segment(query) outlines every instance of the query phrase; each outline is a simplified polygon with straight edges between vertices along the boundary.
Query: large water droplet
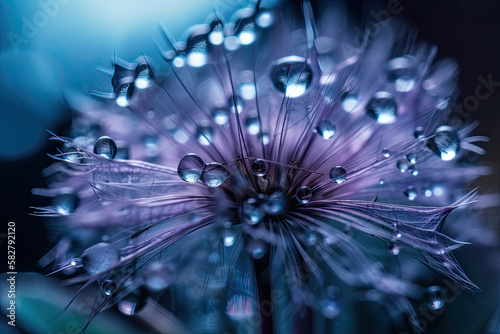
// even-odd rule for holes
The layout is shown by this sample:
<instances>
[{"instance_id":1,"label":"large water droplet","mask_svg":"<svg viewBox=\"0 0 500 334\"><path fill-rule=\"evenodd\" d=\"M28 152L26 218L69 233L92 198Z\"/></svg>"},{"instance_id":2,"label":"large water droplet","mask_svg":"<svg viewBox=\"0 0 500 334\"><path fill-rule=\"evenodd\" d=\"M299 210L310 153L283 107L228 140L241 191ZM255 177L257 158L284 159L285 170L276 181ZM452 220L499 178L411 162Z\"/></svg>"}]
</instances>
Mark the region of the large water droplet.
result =
<instances>
[{"instance_id":1,"label":"large water droplet","mask_svg":"<svg viewBox=\"0 0 500 334\"><path fill-rule=\"evenodd\" d=\"M156 292L164 289L168 287L173 281L173 270L167 264L163 263L153 262L144 268L141 273L143 280L144 285L148 290Z\"/></svg>"},{"instance_id":2,"label":"large water droplet","mask_svg":"<svg viewBox=\"0 0 500 334\"><path fill-rule=\"evenodd\" d=\"M338 184L340 184L347 180L347 175L346 171L343 167L339 166L336 166L331 169L329 173L329 176L332 181Z\"/></svg>"},{"instance_id":3,"label":"large water droplet","mask_svg":"<svg viewBox=\"0 0 500 334\"><path fill-rule=\"evenodd\" d=\"M262 159L257 159L252 163L251 168L254 175L261 177L266 175L269 169L269 167L268 162Z\"/></svg>"},{"instance_id":4,"label":"large water droplet","mask_svg":"<svg viewBox=\"0 0 500 334\"><path fill-rule=\"evenodd\" d=\"M435 130L434 135L428 140L427 145L431 150L443 160L446 161L452 160L457 154L460 148L460 139L457 131L449 126L445 125L439 127Z\"/></svg>"},{"instance_id":5,"label":"large water droplet","mask_svg":"<svg viewBox=\"0 0 500 334\"><path fill-rule=\"evenodd\" d=\"M396 121L397 113L397 105L391 94L384 91L376 92L366 106L366 110L367 114L376 119L378 123L383 124L390 124Z\"/></svg>"},{"instance_id":6,"label":"large water droplet","mask_svg":"<svg viewBox=\"0 0 500 334\"><path fill-rule=\"evenodd\" d=\"M282 93L284 93L286 97L293 98L301 96L306 93L312 82L313 75L311 67L307 64L306 59L296 56L289 56L278 60L275 62L271 71L271 80L275 88Z\"/></svg>"},{"instance_id":7,"label":"large water droplet","mask_svg":"<svg viewBox=\"0 0 500 334\"><path fill-rule=\"evenodd\" d=\"M208 163L203 170L200 178L203 183L209 187L215 188L220 186L225 182L229 175L229 174L225 167L221 164L216 162Z\"/></svg>"},{"instance_id":8,"label":"large water droplet","mask_svg":"<svg viewBox=\"0 0 500 334\"><path fill-rule=\"evenodd\" d=\"M445 292L442 287L436 286L432 286L426 289L426 306L429 308L433 310L438 310L440 309L444 306L445 302L444 303L445 297Z\"/></svg>"},{"instance_id":9,"label":"large water droplet","mask_svg":"<svg viewBox=\"0 0 500 334\"><path fill-rule=\"evenodd\" d=\"M332 122L326 119L321 121L320 122L315 129L315 130L323 139L327 140L333 137L335 133L336 129Z\"/></svg>"},{"instance_id":10,"label":"large water droplet","mask_svg":"<svg viewBox=\"0 0 500 334\"><path fill-rule=\"evenodd\" d=\"M417 190L412 186L409 186L405 191L404 193L407 198L411 201L415 200L418 194Z\"/></svg>"},{"instance_id":11,"label":"large water droplet","mask_svg":"<svg viewBox=\"0 0 500 334\"><path fill-rule=\"evenodd\" d=\"M111 296L116 290L116 284L113 280L109 279L102 282L101 287L101 291L107 296Z\"/></svg>"},{"instance_id":12,"label":"large water droplet","mask_svg":"<svg viewBox=\"0 0 500 334\"><path fill-rule=\"evenodd\" d=\"M297 201L303 204L305 204L309 202L312 198L312 191L309 187L305 186L299 188L296 193L296 197Z\"/></svg>"},{"instance_id":13,"label":"large water droplet","mask_svg":"<svg viewBox=\"0 0 500 334\"><path fill-rule=\"evenodd\" d=\"M71 188L62 188L56 196L52 199L52 204L57 212L63 215L67 215L74 212L74 211L78 205L79 200L78 198Z\"/></svg>"},{"instance_id":14,"label":"large water droplet","mask_svg":"<svg viewBox=\"0 0 500 334\"><path fill-rule=\"evenodd\" d=\"M92 274L96 274L104 271L115 265L119 262L120 258L119 252L113 245L103 242L97 244L90 247L83 251L81 256L83 267L88 273Z\"/></svg>"},{"instance_id":15,"label":"large water droplet","mask_svg":"<svg viewBox=\"0 0 500 334\"><path fill-rule=\"evenodd\" d=\"M101 136L96 142L94 146L94 153L109 159L113 159L116 155L117 151L117 146L113 139L111 137L105 136Z\"/></svg>"},{"instance_id":16,"label":"large water droplet","mask_svg":"<svg viewBox=\"0 0 500 334\"><path fill-rule=\"evenodd\" d=\"M389 81L393 83L396 90L400 92L408 92L414 88L415 84L416 73L415 60L412 56L405 56L403 57L395 58L389 61L387 66L388 72L388 77Z\"/></svg>"},{"instance_id":17,"label":"large water droplet","mask_svg":"<svg viewBox=\"0 0 500 334\"><path fill-rule=\"evenodd\" d=\"M180 178L184 181L191 183L193 183L200 179L202 172L205 167L205 164L203 160L195 154L191 153L186 155L180 160L177 171Z\"/></svg>"},{"instance_id":18,"label":"large water droplet","mask_svg":"<svg viewBox=\"0 0 500 334\"><path fill-rule=\"evenodd\" d=\"M118 302L117 306L119 311L124 315L131 316L136 314L143 309L146 304L146 300L147 296L146 289L140 288L134 291L133 291L124 297Z\"/></svg>"}]
</instances>

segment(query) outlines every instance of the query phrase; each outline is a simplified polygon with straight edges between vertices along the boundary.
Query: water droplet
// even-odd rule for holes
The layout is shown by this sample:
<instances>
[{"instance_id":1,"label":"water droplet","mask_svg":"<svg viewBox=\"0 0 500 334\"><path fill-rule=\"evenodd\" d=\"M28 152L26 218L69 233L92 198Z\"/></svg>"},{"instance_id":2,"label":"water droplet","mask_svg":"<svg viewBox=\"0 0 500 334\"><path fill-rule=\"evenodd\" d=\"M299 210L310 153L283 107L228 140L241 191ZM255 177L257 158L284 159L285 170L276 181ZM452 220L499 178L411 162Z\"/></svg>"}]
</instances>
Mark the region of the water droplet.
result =
<instances>
[{"instance_id":1,"label":"water droplet","mask_svg":"<svg viewBox=\"0 0 500 334\"><path fill-rule=\"evenodd\" d=\"M241 97L237 96L230 96L228 100L229 109L234 113L237 111L239 113L241 113L243 109L244 105L243 99ZM234 101L236 98L236 109Z\"/></svg>"},{"instance_id":2,"label":"water droplet","mask_svg":"<svg viewBox=\"0 0 500 334\"><path fill-rule=\"evenodd\" d=\"M405 191L404 193L407 198L411 201L415 200L418 194L417 190L412 186L409 186Z\"/></svg>"},{"instance_id":3,"label":"water droplet","mask_svg":"<svg viewBox=\"0 0 500 334\"><path fill-rule=\"evenodd\" d=\"M417 153L413 152L408 154L404 157L412 164L415 164L417 162L418 158L418 157Z\"/></svg>"},{"instance_id":4,"label":"water droplet","mask_svg":"<svg viewBox=\"0 0 500 334\"><path fill-rule=\"evenodd\" d=\"M424 186L422 190L423 194L427 197L431 197L433 192L431 188L427 186Z\"/></svg>"},{"instance_id":5,"label":"water droplet","mask_svg":"<svg viewBox=\"0 0 500 334\"><path fill-rule=\"evenodd\" d=\"M212 111L212 116L217 124L219 125L223 125L227 123L229 119L229 113L227 109L221 108L217 108Z\"/></svg>"},{"instance_id":6,"label":"water droplet","mask_svg":"<svg viewBox=\"0 0 500 334\"><path fill-rule=\"evenodd\" d=\"M268 145L270 142L270 135L267 133L262 133L262 142L264 145Z\"/></svg>"},{"instance_id":7,"label":"water droplet","mask_svg":"<svg viewBox=\"0 0 500 334\"><path fill-rule=\"evenodd\" d=\"M282 93L284 93L286 97L293 98L304 95L311 84L313 75L311 67L307 64L306 59L296 56L289 56L278 60L275 62L271 71L271 80L275 88Z\"/></svg>"},{"instance_id":8,"label":"water droplet","mask_svg":"<svg viewBox=\"0 0 500 334\"><path fill-rule=\"evenodd\" d=\"M116 290L116 284L113 280L109 279L102 282L101 287L101 291L107 296L111 296Z\"/></svg>"},{"instance_id":9,"label":"water droplet","mask_svg":"<svg viewBox=\"0 0 500 334\"><path fill-rule=\"evenodd\" d=\"M325 119L325 120L320 121L315 130L323 139L327 140L333 137L335 133L336 129L334 125L329 120Z\"/></svg>"},{"instance_id":10,"label":"water droplet","mask_svg":"<svg viewBox=\"0 0 500 334\"><path fill-rule=\"evenodd\" d=\"M405 173L409 168L410 167L409 163L405 160L399 160L396 164L397 167L401 173Z\"/></svg>"},{"instance_id":11,"label":"water droplet","mask_svg":"<svg viewBox=\"0 0 500 334\"><path fill-rule=\"evenodd\" d=\"M339 166L336 166L331 169L329 173L329 176L332 181L338 184L340 184L346 181L347 177L347 175L346 171L343 167Z\"/></svg>"},{"instance_id":12,"label":"water droplet","mask_svg":"<svg viewBox=\"0 0 500 334\"><path fill-rule=\"evenodd\" d=\"M211 143L213 139L214 134L214 130L211 126L205 125L203 125L198 127L196 136L198 140L202 145L209 146Z\"/></svg>"},{"instance_id":13,"label":"water droplet","mask_svg":"<svg viewBox=\"0 0 500 334\"><path fill-rule=\"evenodd\" d=\"M146 300L147 294L145 289L141 288L133 291L124 297L118 302L117 306L119 311L124 315L131 316L136 314L143 309L146 304Z\"/></svg>"},{"instance_id":14,"label":"water droplet","mask_svg":"<svg viewBox=\"0 0 500 334\"><path fill-rule=\"evenodd\" d=\"M256 23L259 27L264 28L270 27L273 23L274 21L274 17L271 11L270 11L266 9L261 9L256 19Z\"/></svg>"},{"instance_id":15,"label":"water droplet","mask_svg":"<svg viewBox=\"0 0 500 334\"><path fill-rule=\"evenodd\" d=\"M62 188L57 195L53 198L52 203L55 209L58 213L63 215L67 215L74 212L74 211L78 205L79 199L76 195L71 188Z\"/></svg>"},{"instance_id":16,"label":"water droplet","mask_svg":"<svg viewBox=\"0 0 500 334\"><path fill-rule=\"evenodd\" d=\"M259 239L256 239L250 238L247 242L246 248L251 257L255 259L259 259L263 257L267 252L268 246L265 242Z\"/></svg>"},{"instance_id":17,"label":"water droplet","mask_svg":"<svg viewBox=\"0 0 500 334\"><path fill-rule=\"evenodd\" d=\"M389 252L393 254L394 255L398 255L400 252L400 248L396 243L392 242L390 244L389 242L388 248Z\"/></svg>"},{"instance_id":18,"label":"water droplet","mask_svg":"<svg viewBox=\"0 0 500 334\"><path fill-rule=\"evenodd\" d=\"M380 179L379 182L380 185L382 185L386 182L385 181L384 179Z\"/></svg>"},{"instance_id":19,"label":"water droplet","mask_svg":"<svg viewBox=\"0 0 500 334\"><path fill-rule=\"evenodd\" d=\"M260 177L264 176L268 173L269 167L268 162L259 158L252 163L251 167L253 174Z\"/></svg>"},{"instance_id":20,"label":"water droplet","mask_svg":"<svg viewBox=\"0 0 500 334\"><path fill-rule=\"evenodd\" d=\"M154 82L154 75L151 67L146 61L139 63L135 70L135 78L134 83L135 87L140 89L144 89L148 88L152 86Z\"/></svg>"},{"instance_id":21,"label":"water droplet","mask_svg":"<svg viewBox=\"0 0 500 334\"><path fill-rule=\"evenodd\" d=\"M199 28L190 35L186 43L185 54L186 52L186 61L189 66L197 68L206 65L208 59L209 49L209 44L207 38L208 27L204 26L200 26Z\"/></svg>"},{"instance_id":22,"label":"water droplet","mask_svg":"<svg viewBox=\"0 0 500 334\"><path fill-rule=\"evenodd\" d=\"M442 196L444 192L444 190L443 186L439 185L435 185L433 188L433 195L436 196Z\"/></svg>"},{"instance_id":23,"label":"water droplet","mask_svg":"<svg viewBox=\"0 0 500 334\"><path fill-rule=\"evenodd\" d=\"M105 136L101 136L96 142L94 146L94 153L101 156L109 159L113 159L116 155L117 151L117 146L113 139L111 137Z\"/></svg>"},{"instance_id":24,"label":"water droplet","mask_svg":"<svg viewBox=\"0 0 500 334\"><path fill-rule=\"evenodd\" d=\"M126 107L129 106L132 95L134 90L134 86L130 83L125 83L117 88L116 92L116 97L115 102L118 106L122 107Z\"/></svg>"},{"instance_id":25,"label":"water droplet","mask_svg":"<svg viewBox=\"0 0 500 334\"><path fill-rule=\"evenodd\" d=\"M229 175L229 174L225 167L221 163L213 162L206 165L202 172L200 179L203 183L209 187L215 188L220 186L225 182Z\"/></svg>"},{"instance_id":26,"label":"water droplet","mask_svg":"<svg viewBox=\"0 0 500 334\"><path fill-rule=\"evenodd\" d=\"M256 94L255 86L253 82L242 82L244 83L240 83L238 88L240 96L244 99L247 100L252 100L255 98Z\"/></svg>"},{"instance_id":27,"label":"water droplet","mask_svg":"<svg viewBox=\"0 0 500 334\"><path fill-rule=\"evenodd\" d=\"M395 58L389 61L387 66L388 72L388 78L390 82L394 84L395 89L400 92L408 92L414 88L415 84L416 72L415 61L412 56L405 56L403 57Z\"/></svg>"},{"instance_id":28,"label":"water droplet","mask_svg":"<svg viewBox=\"0 0 500 334\"><path fill-rule=\"evenodd\" d=\"M260 130L260 124L259 120L257 116L252 116L245 119L245 126L249 134L254 135L255 135L259 134Z\"/></svg>"},{"instance_id":29,"label":"water droplet","mask_svg":"<svg viewBox=\"0 0 500 334\"><path fill-rule=\"evenodd\" d=\"M411 174L411 175L416 176L419 174L419 171L416 165L411 165L409 168L409 170Z\"/></svg>"},{"instance_id":30,"label":"water droplet","mask_svg":"<svg viewBox=\"0 0 500 334\"><path fill-rule=\"evenodd\" d=\"M258 223L264 218L265 214L263 210L262 210L257 202L254 198L248 198L243 204L244 221L248 224L250 225L254 225Z\"/></svg>"},{"instance_id":31,"label":"water droplet","mask_svg":"<svg viewBox=\"0 0 500 334\"><path fill-rule=\"evenodd\" d=\"M386 148L385 147L382 151L382 153L385 158L389 158L390 156L390 150Z\"/></svg>"},{"instance_id":32,"label":"water droplet","mask_svg":"<svg viewBox=\"0 0 500 334\"><path fill-rule=\"evenodd\" d=\"M156 135L152 134L148 134L143 137L142 140L144 146L144 150L147 156L150 157L156 157L159 153L158 137Z\"/></svg>"},{"instance_id":33,"label":"water droplet","mask_svg":"<svg viewBox=\"0 0 500 334\"><path fill-rule=\"evenodd\" d=\"M285 208L286 204L286 196L283 192L279 191L276 191L268 197L268 199L263 203L262 207L265 212L270 215L278 215L282 213Z\"/></svg>"},{"instance_id":34,"label":"water droplet","mask_svg":"<svg viewBox=\"0 0 500 334\"><path fill-rule=\"evenodd\" d=\"M208 38L209 42L213 45L220 45L223 43L224 39L224 28L222 20L216 17L217 18L214 18L210 24L210 34L209 32Z\"/></svg>"},{"instance_id":35,"label":"water droplet","mask_svg":"<svg viewBox=\"0 0 500 334\"><path fill-rule=\"evenodd\" d=\"M442 287L436 286L432 286L428 288L427 287L425 296L426 302L426 306L431 309L434 310L438 310L442 308L444 306L445 292Z\"/></svg>"},{"instance_id":36,"label":"water droplet","mask_svg":"<svg viewBox=\"0 0 500 334\"><path fill-rule=\"evenodd\" d=\"M452 160L457 154L460 148L460 139L457 131L449 126L446 125L438 127L435 131L434 134L427 143L427 146L437 155L443 160L446 161Z\"/></svg>"},{"instance_id":37,"label":"water droplet","mask_svg":"<svg viewBox=\"0 0 500 334\"><path fill-rule=\"evenodd\" d=\"M148 290L156 292L166 289L173 281L173 269L168 265L164 263L153 262L145 267L144 268L141 273L143 280L144 285Z\"/></svg>"},{"instance_id":38,"label":"water droplet","mask_svg":"<svg viewBox=\"0 0 500 334\"><path fill-rule=\"evenodd\" d=\"M297 201L303 204L305 204L309 202L312 198L312 191L309 187L305 186L299 188L296 193L296 197Z\"/></svg>"},{"instance_id":39,"label":"water droplet","mask_svg":"<svg viewBox=\"0 0 500 334\"><path fill-rule=\"evenodd\" d=\"M177 171L180 178L184 181L191 183L193 183L200 179L204 168L205 168L205 164L203 160L195 154L191 153L186 155L180 160Z\"/></svg>"},{"instance_id":40,"label":"water droplet","mask_svg":"<svg viewBox=\"0 0 500 334\"><path fill-rule=\"evenodd\" d=\"M417 129L416 127L413 134L416 139L420 139L420 138L424 137L424 128L422 126L418 126Z\"/></svg>"},{"instance_id":41,"label":"water droplet","mask_svg":"<svg viewBox=\"0 0 500 334\"><path fill-rule=\"evenodd\" d=\"M83 267L88 273L92 274L96 274L102 272L115 265L119 262L120 258L119 252L113 245L103 242L97 244L90 247L83 251L81 256L82 260Z\"/></svg>"},{"instance_id":42,"label":"water droplet","mask_svg":"<svg viewBox=\"0 0 500 334\"><path fill-rule=\"evenodd\" d=\"M233 246L236 240L236 233L233 231L229 229L225 229L222 234L222 240L225 247L229 247Z\"/></svg>"},{"instance_id":43,"label":"water droplet","mask_svg":"<svg viewBox=\"0 0 500 334\"><path fill-rule=\"evenodd\" d=\"M366 106L366 110L367 114L376 119L378 123L383 124L390 124L396 121L397 113L397 105L391 94L384 91L376 92Z\"/></svg>"},{"instance_id":44,"label":"water droplet","mask_svg":"<svg viewBox=\"0 0 500 334\"><path fill-rule=\"evenodd\" d=\"M357 95L349 94L345 96L342 101L342 108L347 112L353 112L358 105L359 105L359 99Z\"/></svg>"},{"instance_id":45,"label":"water droplet","mask_svg":"<svg viewBox=\"0 0 500 334\"><path fill-rule=\"evenodd\" d=\"M256 37L256 25L253 16L253 11L244 9L234 14L242 16L236 21L235 26L236 27L234 35L237 36L239 44L244 45L250 45L255 41Z\"/></svg>"},{"instance_id":46,"label":"water droplet","mask_svg":"<svg viewBox=\"0 0 500 334\"><path fill-rule=\"evenodd\" d=\"M328 298L324 298L321 302L321 312L324 317L329 319L333 319L337 317L341 312L338 306L338 304L334 299Z\"/></svg>"}]
</instances>

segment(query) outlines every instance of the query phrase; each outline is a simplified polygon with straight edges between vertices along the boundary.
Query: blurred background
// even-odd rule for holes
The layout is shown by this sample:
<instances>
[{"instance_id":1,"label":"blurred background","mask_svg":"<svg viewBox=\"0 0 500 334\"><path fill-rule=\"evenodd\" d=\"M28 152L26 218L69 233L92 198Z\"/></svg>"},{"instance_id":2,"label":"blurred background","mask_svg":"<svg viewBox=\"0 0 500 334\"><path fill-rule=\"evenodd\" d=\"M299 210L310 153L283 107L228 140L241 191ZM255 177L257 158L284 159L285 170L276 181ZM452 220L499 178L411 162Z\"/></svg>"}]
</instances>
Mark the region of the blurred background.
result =
<instances>
[{"instance_id":1,"label":"blurred background","mask_svg":"<svg viewBox=\"0 0 500 334\"><path fill-rule=\"evenodd\" d=\"M110 92L109 79L94 68L100 66L110 68L114 54L128 62L145 53L161 64L154 40L159 39L158 24L163 23L177 40L185 39L184 33L190 26L204 22L208 14L216 10L228 19L235 10L253 2L241 0L150 0L146 2L115 0L100 1L52 0L0 0L0 164L3 194L1 204L2 227L0 241L5 244L7 222L12 221L16 223L17 272L38 271L36 263L52 246L45 233L43 218L29 216L30 207L49 204L30 194L32 188L45 187L45 181L39 173L52 162L45 154L55 152L55 145L48 141L49 135L46 129L59 134L70 124L71 112L64 102L64 93L73 90L84 92L91 88ZM460 67L459 84L462 90L457 102L463 102L467 96L473 95L482 78L499 83L491 87L491 96L480 102L479 108L471 113L471 117L481 121L474 134L490 136L491 142L480 145L488 152L480 161L493 167L494 174L477 181L481 193L498 193L500 185L500 64L500 2L488 0L418 0L399 0L402 12L397 15L419 29L419 38L439 47L439 55L455 59ZM433 326L438 333L487 333L488 319L499 318L500 282L499 218L497 212L485 215L486 224L496 231L496 238L489 247L469 246L456 252L457 258L473 281L483 289L483 294L472 296L463 293L458 299ZM362 28L366 22L374 20L373 14L385 9L391 1L373 1L349 0L348 5L351 14ZM3 260L1 272L7 271ZM272 4L277 1L263 2Z\"/></svg>"}]
</instances>

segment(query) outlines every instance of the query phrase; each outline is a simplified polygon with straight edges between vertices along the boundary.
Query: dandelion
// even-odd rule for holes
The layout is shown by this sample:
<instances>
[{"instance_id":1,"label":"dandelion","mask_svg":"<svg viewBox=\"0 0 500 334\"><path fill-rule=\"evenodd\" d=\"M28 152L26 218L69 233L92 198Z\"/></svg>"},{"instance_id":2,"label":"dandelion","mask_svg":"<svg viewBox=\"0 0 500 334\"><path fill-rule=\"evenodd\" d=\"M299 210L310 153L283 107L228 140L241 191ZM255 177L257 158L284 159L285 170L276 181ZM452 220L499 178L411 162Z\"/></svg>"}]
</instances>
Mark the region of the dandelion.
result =
<instances>
[{"instance_id":1,"label":"dandelion","mask_svg":"<svg viewBox=\"0 0 500 334\"><path fill-rule=\"evenodd\" d=\"M449 60L436 60L436 48L414 40L412 35L390 26L371 39L368 32L361 47L351 47L353 38L342 24L327 19L343 17L338 8L329 8L315 20L309 1L302 1L302 18L286 11L263 8L258 1L255 7L242 9L228 22L219 13L212 13L205 24L191 28L186 42L175 42L165 28L158 47L167 67L161 72L150 57L141 56L132 64L116 58L111 77L112 93L93 92L98 100L69 99L77 113L67 137L52 135L62 145L53 165L44 172L53 180L48 189L34 189L35 193L53 198L53 206L37 209L39 215L50 216L61 240L40 262L66 274L68 283L100 287L84 330L96 315L114 305L125 315L139 315L145 306L152 303L181 320L190 331L212 333L235 332L323 332L344 327L359 305L369 301L386 307L391 329L410 332L421 330L414 306L423 305L434 311L443 307L446 297L442 287L421 285L416 271L399 263L422 263L459 287L478 291L454 259L452 251L468 242L455 240L443 233L443 225L452 211L463 210L455 223L468 219L466 207L478 199L476 191L464 192L466 183L488 172L484 168L464 163L469 153L484 154L474 143L487 138L472 135L476 122L456 129L443 116L456 95L456 66Z\"/></svg>"}]
</instances>

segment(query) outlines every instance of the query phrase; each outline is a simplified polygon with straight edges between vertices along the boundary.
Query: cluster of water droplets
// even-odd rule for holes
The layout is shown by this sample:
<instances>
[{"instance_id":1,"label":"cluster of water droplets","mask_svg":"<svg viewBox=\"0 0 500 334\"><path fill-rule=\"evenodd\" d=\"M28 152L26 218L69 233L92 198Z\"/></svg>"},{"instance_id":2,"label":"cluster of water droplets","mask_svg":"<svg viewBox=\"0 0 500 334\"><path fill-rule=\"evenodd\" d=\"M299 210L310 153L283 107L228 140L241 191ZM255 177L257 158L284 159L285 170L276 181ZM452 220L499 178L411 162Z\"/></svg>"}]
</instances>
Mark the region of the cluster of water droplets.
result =
<instances>
[{"instance_id":1,"label":"cluster of water droplets","mask_svg":"<svg viewBox=\"0 0 500 334\"><path fill-rule=\"evenodd\" d=\"M193 153L191 153L184 156L179 162L177 172L180 178L184 181L189 183L193 183L199 180L208 187L216 188L223 184L230 175L226 168L221 163L213 162L206 164L200 157Z\"/></svg>"}]
</instances>

